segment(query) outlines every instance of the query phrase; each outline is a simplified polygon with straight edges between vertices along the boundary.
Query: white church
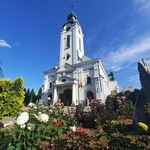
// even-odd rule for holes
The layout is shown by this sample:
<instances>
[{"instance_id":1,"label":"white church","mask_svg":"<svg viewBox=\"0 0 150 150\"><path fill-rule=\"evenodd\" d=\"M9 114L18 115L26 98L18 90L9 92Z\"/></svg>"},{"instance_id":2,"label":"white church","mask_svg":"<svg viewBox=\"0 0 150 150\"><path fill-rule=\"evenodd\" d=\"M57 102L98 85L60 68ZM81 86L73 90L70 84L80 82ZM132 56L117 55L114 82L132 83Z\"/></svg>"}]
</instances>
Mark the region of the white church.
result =
<instances>
[{"instance_id":1,"label":"white church","mask_svg":"<svg viewBox=\"0 0 150 150\"><path fill-rule=\"evenodd\" d=\"M82 29L74 12L73 12L67 16L67 21L63 25L60 32L60 50L59 61L57 65L52 69L44 71L44 83L42 87L42 96L41 98L44 104L47 104L48 97L50 97L54 105L58 100L64 103L64 105L73 106L80 104L86 105L86 98L93 99L98 99L101 103L105 103L106 98L108 95L117 93L117 86L118 88L117 82L114 78L114 76L112 72L108 75L106 72L104 67L100 59L93 59L84 55L84 37Z\"/></svg>"}]
</instances>

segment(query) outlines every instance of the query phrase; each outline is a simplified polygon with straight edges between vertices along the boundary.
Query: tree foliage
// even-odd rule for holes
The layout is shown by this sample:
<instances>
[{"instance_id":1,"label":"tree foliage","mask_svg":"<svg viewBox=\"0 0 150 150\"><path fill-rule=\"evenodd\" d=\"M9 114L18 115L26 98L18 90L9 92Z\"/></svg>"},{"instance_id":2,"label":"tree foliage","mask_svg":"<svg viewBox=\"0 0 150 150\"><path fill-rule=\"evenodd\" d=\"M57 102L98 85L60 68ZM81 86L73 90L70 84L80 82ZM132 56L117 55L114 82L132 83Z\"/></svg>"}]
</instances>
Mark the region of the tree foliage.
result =
<instances>
[{"instance_id":1,"label":"tree foliage","mask_svg":"<svg viewBox=\"0 0 150 150\"><path fill-rule=\"evenodd\" d=\"M38 102L41 97L42 93L42 88L39 88L38 93L37 95L34 90L33 88L30 92L30 89L26 89L28 90L24 89L25 93L25 97L24 102L23 102L26 107L30 102L35 103L36 103L38 99Z\"/></svg>"},{"instance_id":2,"label":"tree foliage","mask_svg":"<svg viewBox=\"0 0 150 150\"><path fill-rule=\"evenodd\" d=\"M19 77L20 78L17 78L13 81L12 81L9 79L4 79L0 80L0 118L2 118L6 116L11 116L19 112L20 111L22 106L23 106L24 96L25 92L24 91L24 82L23 78Z\"/></svg>"}]
</instances>

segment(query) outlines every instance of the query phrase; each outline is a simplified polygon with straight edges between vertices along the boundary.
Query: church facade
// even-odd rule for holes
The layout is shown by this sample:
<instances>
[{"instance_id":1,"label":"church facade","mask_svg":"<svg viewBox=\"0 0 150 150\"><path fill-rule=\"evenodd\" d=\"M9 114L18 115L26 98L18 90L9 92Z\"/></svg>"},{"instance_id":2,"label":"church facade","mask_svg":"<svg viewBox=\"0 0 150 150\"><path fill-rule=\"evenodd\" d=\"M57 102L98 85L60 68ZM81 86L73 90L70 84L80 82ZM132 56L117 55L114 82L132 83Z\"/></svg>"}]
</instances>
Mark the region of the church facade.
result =
<instances>
[{"instance_id":1,"label":"church facade","mask_svg":"<svg viewBox=\"0 0 150 150\"><path fill-rule=\"evenodd\" d=\"M86 98L100 100L101 103L105 103L106 97L112 93L117 93L117 81L110 75L108 76L100 59L93 59L84 55L84 36L80 25L77 19L77 16L73 12L68 15L66 23L63 24L60 34L60 50L59 61L57 65L52 69L44 71L44 83L42 87L42 91L43 93L41 98L44 104L47 104L48 98L49 96L54 104L59 100L65 104L63 105L67 105L74 106L80 103L86 106Z\"/></svg>"}]
</instances>

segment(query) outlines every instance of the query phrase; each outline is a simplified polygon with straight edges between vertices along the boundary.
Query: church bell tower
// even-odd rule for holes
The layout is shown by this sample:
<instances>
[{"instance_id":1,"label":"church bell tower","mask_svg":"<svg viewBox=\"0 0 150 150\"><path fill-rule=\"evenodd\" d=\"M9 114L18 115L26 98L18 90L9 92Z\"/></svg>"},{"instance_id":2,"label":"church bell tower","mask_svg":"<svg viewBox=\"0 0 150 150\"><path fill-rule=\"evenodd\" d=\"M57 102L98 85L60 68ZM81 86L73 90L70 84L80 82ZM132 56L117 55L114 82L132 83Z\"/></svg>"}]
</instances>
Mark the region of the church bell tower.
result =
<instances>
[{"instance_id":1,"label":"church bell tower","mask_svg":"<svg viewBox=\"0 0 150 150\"><path fill-rule=\"evenodd\" d=\"M66 62L67 63L71 65L73 64L80 63L82 60L82 58L84 54L84 46L82 29L77 19L77 17L73 11L72 13L68 15L66 23L63 24L60 35L60 49L59 66L60 68L64 66Z\"/></svg>"}]
</instances>

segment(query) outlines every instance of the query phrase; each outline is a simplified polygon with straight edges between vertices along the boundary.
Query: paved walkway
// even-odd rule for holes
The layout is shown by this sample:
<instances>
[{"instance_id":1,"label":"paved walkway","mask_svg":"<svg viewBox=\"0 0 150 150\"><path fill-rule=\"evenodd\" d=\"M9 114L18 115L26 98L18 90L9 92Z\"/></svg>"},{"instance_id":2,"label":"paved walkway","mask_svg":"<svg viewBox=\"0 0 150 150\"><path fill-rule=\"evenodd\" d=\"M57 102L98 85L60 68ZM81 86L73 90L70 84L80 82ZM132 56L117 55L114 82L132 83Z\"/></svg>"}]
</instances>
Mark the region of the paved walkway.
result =
<instances>
[{"instance_id":1,"label":"paved walkway","mask_svg":"<svg viewBox=\"0 0 150 150\"><path fill-rule=\"evenodd\" d=\"M13 126L16 122L16 117L6 117L2 119L0 119L0 129L8 126ZM24 107L23 106L22 111L24 111L28 110L28 107Z\"/></svg>"}]
</instances>

